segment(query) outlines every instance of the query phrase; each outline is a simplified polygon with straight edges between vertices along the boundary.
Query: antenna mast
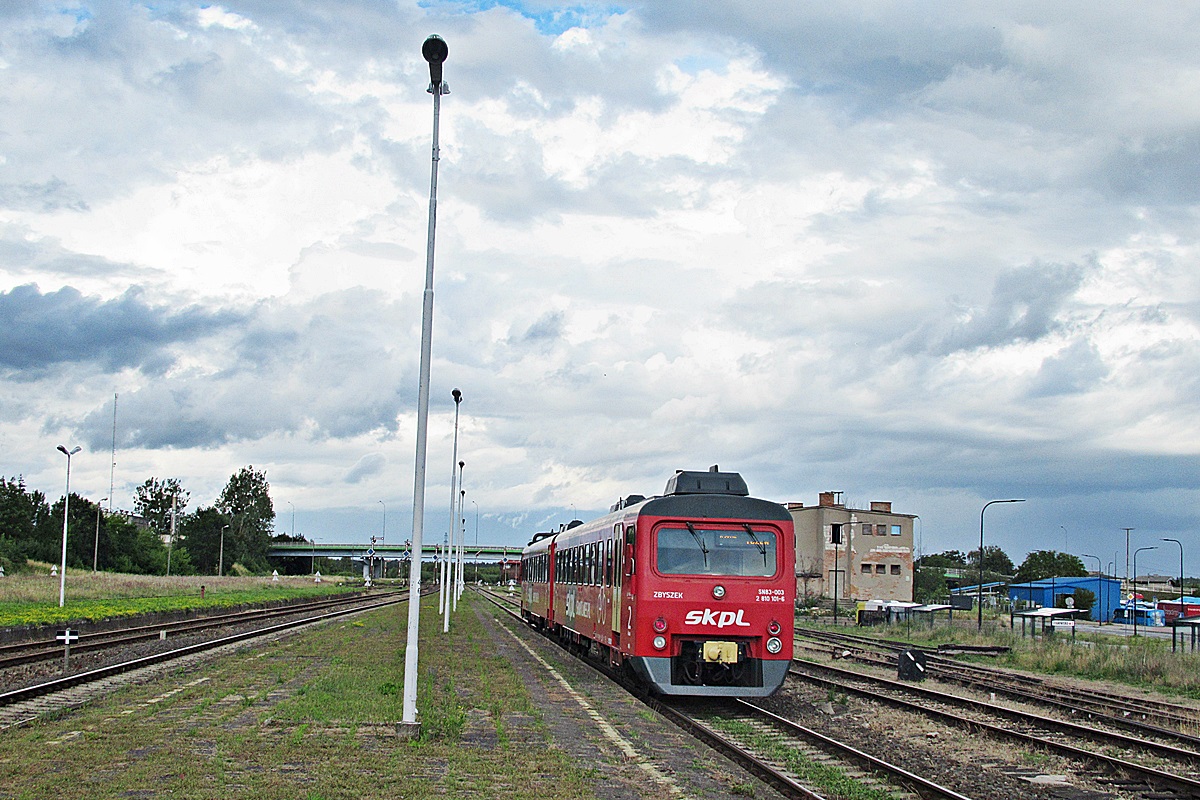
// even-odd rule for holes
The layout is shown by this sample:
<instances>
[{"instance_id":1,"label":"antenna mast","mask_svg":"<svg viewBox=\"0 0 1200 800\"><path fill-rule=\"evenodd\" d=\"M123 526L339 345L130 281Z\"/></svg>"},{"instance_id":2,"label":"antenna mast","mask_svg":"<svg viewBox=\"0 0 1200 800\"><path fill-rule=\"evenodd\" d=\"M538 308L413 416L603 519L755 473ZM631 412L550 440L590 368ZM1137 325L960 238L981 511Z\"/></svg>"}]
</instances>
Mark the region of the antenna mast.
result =
<instances>
[{"instance_id":1,"label":"antenna mast","mask_svg":"<svg viewBox=\"0 0 1200 800\"><path fill-rule=\"evenodd\" d=\"M110 490L108 498L109 507L108 511L111 516L112 512L114 490L116 455L117 410L118 394L114 392L114 407L113 420L112 443L112 456L110 472Z\"/></svg>"}]
</instances>

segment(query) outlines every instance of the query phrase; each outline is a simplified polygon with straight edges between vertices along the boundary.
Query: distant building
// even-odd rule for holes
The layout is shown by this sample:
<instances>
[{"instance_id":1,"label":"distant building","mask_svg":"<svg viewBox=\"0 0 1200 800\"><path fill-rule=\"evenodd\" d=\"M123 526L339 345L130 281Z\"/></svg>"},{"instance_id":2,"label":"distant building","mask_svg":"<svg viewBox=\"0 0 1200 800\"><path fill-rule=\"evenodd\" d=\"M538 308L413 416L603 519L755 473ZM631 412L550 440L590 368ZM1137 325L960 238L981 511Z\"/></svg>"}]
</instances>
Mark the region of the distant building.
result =
<instances>
[{"instance_id":1,"label":"distant building","mask_svg":"<svg viewBox=\"0 0 1200 800\"><path fill-rule=\"evenodd\" d=\"M913 515L893 513L890 502L871 502L869 510L849 508L841 502L841 492L821 492L816 507L794 502L785 504L794 521L796 537L797 598L833 597L835 581L839 601L872 600L913 600Z\"/></svg>"},{"instance_id":2,"label":"distant building","mask_svg":"<svg viewBox=\"0 0 1200 800\"><path fill-rule=\"evenodd\" d=\"M1042 579L1026 583L1010 584L1008 588L1009 599L1015 602L1019 601L1046 608L1052 607L1063 608L1073 607L1068 604L1067 598L1073 598L1076 588L1091 591L1095 598L1089 618L1094 621L1112 621L1114 612L1121 602L1121 583L1118 579L1095 575L1084 577L1058 577Z\"/></svg>"}]
</instances>

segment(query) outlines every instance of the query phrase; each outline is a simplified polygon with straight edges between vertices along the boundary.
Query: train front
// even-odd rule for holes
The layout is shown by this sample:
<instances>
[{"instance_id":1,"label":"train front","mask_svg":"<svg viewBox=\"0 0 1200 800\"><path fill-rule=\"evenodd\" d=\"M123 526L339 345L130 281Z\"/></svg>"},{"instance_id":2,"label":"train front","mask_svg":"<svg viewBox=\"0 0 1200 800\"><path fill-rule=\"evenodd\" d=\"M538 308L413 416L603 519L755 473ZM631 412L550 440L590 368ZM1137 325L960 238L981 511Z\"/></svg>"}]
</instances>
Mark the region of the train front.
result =
<instances>
[{"instance_id":1,"label":"train front","mask_svg":"<svg viewBox=\"0 0 1200 800\"><path fill-rule=\"evenodd\" d=\"M792 658L795 586L793 522L789 513L780 504L749 497L740 474L713 472L679 472L668 485L666 496L645 502L638 514L636 551L641 555L634 574L636 612L628 616L636 621L631 666L644 681L663 694L754 697L771 695L784 681Z\"/></svg>"}]
</instances>

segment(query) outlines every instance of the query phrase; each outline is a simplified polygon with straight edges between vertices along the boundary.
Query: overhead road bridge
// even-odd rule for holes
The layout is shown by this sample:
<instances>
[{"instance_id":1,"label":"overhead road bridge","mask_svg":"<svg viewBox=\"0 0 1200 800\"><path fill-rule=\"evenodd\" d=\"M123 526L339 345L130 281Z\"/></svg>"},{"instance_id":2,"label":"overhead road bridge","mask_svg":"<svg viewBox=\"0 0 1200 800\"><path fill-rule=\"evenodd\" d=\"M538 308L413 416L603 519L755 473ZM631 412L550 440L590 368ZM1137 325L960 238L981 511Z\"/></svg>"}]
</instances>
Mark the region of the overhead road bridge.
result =
<instances>
[{"instance_id":1,"label":"overhead road bridge","mask_svg":"<svg viewBox=\"0 0 1200 800\"><path fill-rule=\"evenodd\" d=\"M373 557L389 560L402 559L407 560L411 555L411 548L402 543L392 544L350 543L345 544L323 543L272 543L267 555L274 558L297 557L345 558L364 559ZM478 545L463 545L464 559L470 561L485 560L520 559L522 547L512 546ZM431 544L425 544L422 549L423 559L433 559L440 548Z\"/></svg>"}]
</instances>

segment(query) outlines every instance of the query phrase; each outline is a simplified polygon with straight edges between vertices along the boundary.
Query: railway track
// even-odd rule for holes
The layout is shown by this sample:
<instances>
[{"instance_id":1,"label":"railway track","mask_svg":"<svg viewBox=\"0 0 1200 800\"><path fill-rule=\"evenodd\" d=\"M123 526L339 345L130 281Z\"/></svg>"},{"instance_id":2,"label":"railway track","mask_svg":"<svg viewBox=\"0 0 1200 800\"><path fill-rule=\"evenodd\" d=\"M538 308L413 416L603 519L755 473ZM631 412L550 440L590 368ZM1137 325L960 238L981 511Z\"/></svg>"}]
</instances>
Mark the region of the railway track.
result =
<instances>
[{"instance_id":1,"label":"railway track","mask_svg":"<svg viewBox=\"0 0 1200 800\"><path fill-rule=\"evenodd\" d=\"M1111 726L1146 736L1162 738L1200 752L1200 709L1179 704L1145 698L1136 698L1095 687L1084 688L1061 681L961 661L931 652L925 652L927 674L941 681L1004 696L1014 700L1053 709L1072 717L1102 721ZM851 649L848 659L875 666L895 669L899 652L913 647L909 644L838 633L826 633L797 629L798 638Z\"/></svg>"},{"instance_id":2,"label":"railway track","mask_svg":"<svg viewBox=\"0 0 1200 800\"><path fill-rule=\"evenodd\" d=\"M200 658L215 650L243 643L249 640L277 635L292 629L407 601L407 591L382 597L358 598L358 602L345 602L331 610L328 602L318 603L305 614L303 609L291 608L294 619L140 657L120 661L98 668L79 672L0 693L0 729L28 723L42 715L80 706L98 694L136 678L147 671Z\"/></svg>"},{"instance_id":3,"label":"railway track","mask_svg":"<svg viewBox=\"0 0 1200 800\"><path fill-rule=\"evenodd\" d=\"M127 646L134 643L180 637L214 629L234 627L297 614L341 607L348 603L361 602L366 595L362 593L353 595L263 609L251 609L190 619L87 633L79 633L78 640L71 645L71 653L77 656ZM0 645L0 672L25 664L61 659L63 655L62 643L40 640L31 640ZM382 598L387 594L372 594L371 598Z\"/></svg>"},{"instance_id":4,"label":"railway track","mask_svg":"<svg viewBox=\"0 0 1200 800\"><path fill-rule=\"evenodd\" d=\"M826 665L797 660L793 669L797 677L826 691L862 697L873 703L882 703L950 725L1016 743L1030 749L1052 751L1081 766L1081 772L1095 782L1118 790L1121 797L1139 797L1160 799L1200 797L1200 753L1185 751L1174 745L1145 740L1003 707ZM1080 741L1095 741L1100 747L1091 749L1079 746Z\"/></svg>"},{"instance_id":5,"label":"railway track","mask_svg":"<svg viewBox=\"0 0 1200 800\"><path fill-rule=\"evenodd\" d=\"M928 800L970 800L966 796L860 750L849 744L824 735L742 700L654 699L630 686L615 672L592 660L581 658L583 662L624 686L661 715L743 766L785 797L820 800L831 795L814 787L814 774L821 783L841 781L855 783L878 790L882 796ZM524 624L516 600L487 590L480 590L485 597L515 620Z\"/></svg>"}]
</instances>

